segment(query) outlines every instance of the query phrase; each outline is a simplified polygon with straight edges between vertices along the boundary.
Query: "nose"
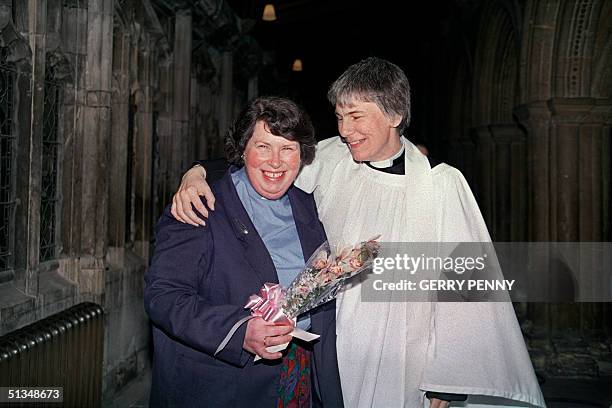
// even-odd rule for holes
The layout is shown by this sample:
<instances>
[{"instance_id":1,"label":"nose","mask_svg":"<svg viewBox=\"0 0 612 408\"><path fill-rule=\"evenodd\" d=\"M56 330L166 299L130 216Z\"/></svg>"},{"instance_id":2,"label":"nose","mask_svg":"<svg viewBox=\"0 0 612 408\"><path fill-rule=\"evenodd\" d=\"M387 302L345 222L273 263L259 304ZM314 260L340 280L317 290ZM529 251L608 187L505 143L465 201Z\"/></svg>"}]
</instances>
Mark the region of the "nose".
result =
<instances>
[{"instance_id":1,"label":"nose","mask_svg":"<svg viewBox=\"0 0 612 408\"><path fill-rule=\"evenodd\" d=\"M276 149L273 149L271 156L269 160L270 165L274 168L279 168L281 165L280 150Z\"/></svg>"},{"instance_id":2,"label":"nose","mask_svg":"<svg viewBox=\"0 0 612 408\"><path fill-rule=\"evenodd\" d=\"M338 122L338 130L341 136L345 137L349 136L353 133L354 129L354 127L352 123L351 124L349 119Z\"/></svg>"}]
</instances>

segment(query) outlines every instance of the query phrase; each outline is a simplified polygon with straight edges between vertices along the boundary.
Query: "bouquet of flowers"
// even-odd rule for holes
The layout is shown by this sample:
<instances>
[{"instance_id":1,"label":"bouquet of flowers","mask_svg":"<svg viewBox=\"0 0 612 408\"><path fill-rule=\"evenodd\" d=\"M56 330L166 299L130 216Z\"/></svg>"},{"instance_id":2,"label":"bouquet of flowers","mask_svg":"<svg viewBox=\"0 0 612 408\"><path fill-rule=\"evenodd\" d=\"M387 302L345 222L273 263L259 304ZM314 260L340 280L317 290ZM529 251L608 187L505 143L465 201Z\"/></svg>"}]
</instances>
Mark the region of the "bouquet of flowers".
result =
<instances>
[{"instance_id":1,"label":"bouquet of flowers","mask_svg":"<svg viewBox=\"0 0 612 408\"><path fill-rule=\"evenodd\" d=\"M234 325L216 350L215 355L223 349L240 326L253 317L261 317L265 320L281 324L285 323L295 325L296 317L336 298L337 294L342 287L345 280L358 274L370 268L380 249L379 235L356 245L340 248L332 253L327 241L320 245L306 263L304 268L287 288L282 288L279 284L267 283L262 287L259 294L251 295L245 307L251 309L251 315L240 320ZM320 336L307 332L295 327L291 335L306 341L312 341ZM268 347L267 351L274 352L284 350L289 343ZM261 357L256 356L255 362Z\"/></svg>"},{"instance_id":2,"label":"bouquet of flowers","mask_svg":"<svg viewBox=\"0 0 612 408\"><path fill-rule=\"evenodd\" d=\"M285 314L290 318L294 318L327 302L335 299L345 280L371 267L373 260L377 257L380 246L377 236L354 246L339 249L333 254L327 241L318 248L309 259L304 268L284 292L282 307Z\"/></svg>"},{"instance_id":3,"label":"bouquet of flowers","mask_svg":"<svg viewBox=\"0 0 612 408\"><path fill-rule=\"evenodd\" d=\"M305 267L285 290L278 284L268 283L263 286L258 295L252 295L244 308L251 308L251 317L261 317L268 321L293 324L298 316L336 298L337 294L342 287L345 280L358 274L370 268L380 249L379 236L353 246L338 248L333 254L327 241L318 248L308 260ZM312 341L320 336L295 328L291 335L306 341ZM283 350L287 344L266 348L271 352Z\"/></svg>"}]
</instances>

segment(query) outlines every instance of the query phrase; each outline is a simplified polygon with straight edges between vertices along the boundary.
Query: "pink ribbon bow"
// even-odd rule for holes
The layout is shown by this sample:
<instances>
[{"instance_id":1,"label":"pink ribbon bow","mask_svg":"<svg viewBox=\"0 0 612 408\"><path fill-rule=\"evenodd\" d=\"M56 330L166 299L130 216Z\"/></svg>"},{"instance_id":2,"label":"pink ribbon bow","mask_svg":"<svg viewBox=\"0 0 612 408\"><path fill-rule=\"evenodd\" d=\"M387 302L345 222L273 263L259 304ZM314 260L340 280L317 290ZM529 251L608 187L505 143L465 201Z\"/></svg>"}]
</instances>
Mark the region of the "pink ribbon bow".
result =
<instances>
[{"instance_id":1,"label":"pink ribbon bow","mask_svg":"<svg viewBox=\"0 0 612 408\"><path fill-rule=\"evenodd\" d=\"M251 315L255 317L262 317L264 320L282 324L286 323L292 325L294 324L291 321L284 313L281 306L284 298L281 285L273 283L265 283L261 289L259 295L251 295L248 302L244 307L251 309Z\"/></svg>"}]
</instances>

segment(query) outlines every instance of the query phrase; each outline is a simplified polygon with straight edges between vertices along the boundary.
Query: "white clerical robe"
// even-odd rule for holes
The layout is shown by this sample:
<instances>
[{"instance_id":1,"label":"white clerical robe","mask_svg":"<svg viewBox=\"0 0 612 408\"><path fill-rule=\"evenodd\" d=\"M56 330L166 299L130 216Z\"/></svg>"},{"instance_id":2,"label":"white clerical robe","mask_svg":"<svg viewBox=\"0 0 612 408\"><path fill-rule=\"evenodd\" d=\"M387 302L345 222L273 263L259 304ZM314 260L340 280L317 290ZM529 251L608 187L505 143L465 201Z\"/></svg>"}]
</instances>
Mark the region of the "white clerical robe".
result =
<instances>
[{"instance_id":1,"label":"white clerical robe","mask_svg":"<svg viewBox=\"0 0 612 408\"><path fill-rule=\"evenodd\" d=\"M424 396L427 390L470 395L466 406L545 406L512 305L508 302L453 303L449 302L362 302L360 285L358 281L342 291L337 300L337 353L344 403L347 408L394 407L419 408L430 404ZM486 226L467 183L458 170L443 163L431 169L428 161L413 144L402 137L405 148L405 175L388 174L354 162L347 147L338 136L318 143L315 163L304 168L295 183L300 188L314 194L320 216L331 244L351 244L380 234L385 242L490 242ZM369 275L360 277L361 281L375 278Z\"/></svg>"}]
</instances>

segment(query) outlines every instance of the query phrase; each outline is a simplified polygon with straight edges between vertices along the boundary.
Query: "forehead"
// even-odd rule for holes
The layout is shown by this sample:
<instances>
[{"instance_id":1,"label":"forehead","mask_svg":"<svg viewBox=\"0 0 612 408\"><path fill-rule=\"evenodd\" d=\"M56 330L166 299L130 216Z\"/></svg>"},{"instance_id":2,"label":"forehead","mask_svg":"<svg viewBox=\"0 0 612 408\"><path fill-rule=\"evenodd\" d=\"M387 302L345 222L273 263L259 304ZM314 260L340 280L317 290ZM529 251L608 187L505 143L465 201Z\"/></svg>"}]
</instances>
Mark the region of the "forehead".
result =
<instances>
[{"instance_id":1,"label":"forehead","mask_svg":"<svg viewBox=\"0 0 612 408\"><path fill-rule=\"evenodd\" d=\"M338 102L335 107L335 112L339 114L348 114L348 113L361 111L362 112L369 112L382 113L377 104L373 102L366 101L362 99L352 98L351 99L342 103Z\"/></svg>"},{"instance_id":2,"label":"forehead","mask_svg":"<svg viewBox=\"0 0 612 408\"><path fill-rule=\"evenodd\" d=\"M256 122L252 136L249 141L250 142L259 141L257 142L275 143L280 144L295 143L297 144L299 142L289 140L281 136L277 136L271 133L268 126L265 122L260 120Z\"/></svg>"}]
</instances>

